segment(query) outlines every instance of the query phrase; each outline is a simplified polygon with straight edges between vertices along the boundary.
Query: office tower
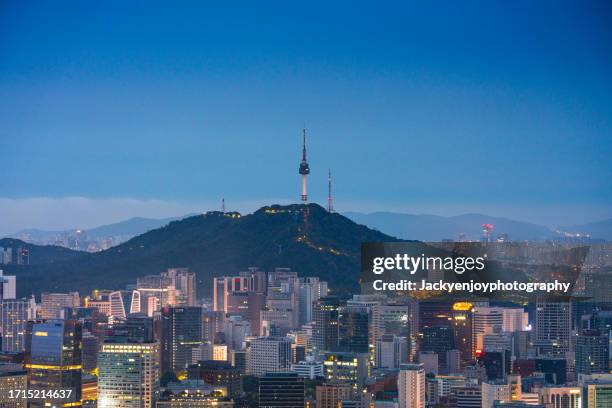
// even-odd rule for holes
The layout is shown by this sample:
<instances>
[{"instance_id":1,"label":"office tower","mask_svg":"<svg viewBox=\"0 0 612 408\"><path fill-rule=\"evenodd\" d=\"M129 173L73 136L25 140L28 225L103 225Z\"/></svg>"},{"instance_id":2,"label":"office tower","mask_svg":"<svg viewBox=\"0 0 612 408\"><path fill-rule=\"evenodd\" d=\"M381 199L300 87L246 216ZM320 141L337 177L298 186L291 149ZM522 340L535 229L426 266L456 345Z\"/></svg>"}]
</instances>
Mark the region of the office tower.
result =
<instances>
[{"instance_id":1,"label":"office tower","mask_svg":"<svg viewBox=\"0 0 612 408\"><path fill-rule=\"evenodd\" d=\"M557 358L553 357L541 357L535 359L534 372L544 373L545 382L548 384L560 385L567 383L567 360L562 357Z\"/></svg>"},{"instance_id":2,"label":"office tower","mask_svg":"<svg viewBox=\"0 0 612 408\"><path fill-rule=\"evenodd\" d=\"M78 292L73 292L69 293L42 293L41 298L41 318L44 320L61 318L61 310L66 307L78 307L80 304L80 298Z\"/></svg>"},{"instance_id":3,"label":"office tower","mask_svg":"<svg viewBox=\"0 0 612 408\"><path fill-rule=\"evenodd\" d=\"M488 380L503 380L510 371L511 365L511 355L509 351L494 351L492 352L485 352L478 356L478 362L484 366Z\"/></svg>"},{"instance_id":4,"label":"office tower","mask_svg":"<svg viewBox=\"0 0 612 408\"><path fill-rule=\"evenodd\" d=\"M398 394L399 408L425 408L425 371L421 364L401 364L398 379Z\"/></svg>"},{"instance_id":5,"label":"office tower","mask_svg":"<svg viewBox=\"0 0 612 408\"><path fill-rule=\"evenodd\" d=\"M171 268L160 275L173 279L175 288L176 288L178 297L177 302L178 304L188 306L196 306L197 299L196 294L196 277L195 273L190 271L189 268Z\"/></svg>"},{"instance_id":6,"label":"office tower","mask_svg":"<svg viewBox=\"0 0 612 408\"><path fill-rule=\"evenodd\" d=\"M274 271L268 273L267 298L267 307L271 309L275 309L275 305L269 302L275 300L280 302L279 307L283 310L291 311L291 327L297 327L299 319L299 315L300 299L299 301L300 281L296 272L288 268L275 268Z\"/></svg>"},{"instance_id":7,"label":"office tower","mask_svg":"<svg viewBox=\"0 0 612 408\"><path fill-rule=\"evenodd\" d=\"M451 393L456 400L456 404L457 408L481 408L482 402L482 387L478 386L470 385L471 386L460 387L453 389Z\"/></svg>"},{"instance_id":8,"label":"office tower","mask_svg":"<svg viewBox=\"0 0 612 408\"><path fill-rule=\"evenodd\" d=\"M461 355L460 351L455 349L456 350L448 350L446 353L446 367L445 369L447 374L456 374L461 372Z\"/></svg>"},{"instance_id":9,"label":"office tower","mask_svg":"<svg viewBox=\"0 0 612 408\"><path fill-rule=\"evenodd\" d=\"M4 275L2 269L0 269L0 300L8 300L16 298L16 276L12 275Z\"/></svg>"},{"instance_id":10,"label":"office tower","mask_svg":"<svg viewBox=\"0 0 612 408\"><path fill-rule=\"evenodd\" d=\"M186 369L191 362L192 354L192 349L199 347L202 343L202 320L200 307L166 307L162 309L162 373L169 371L178 372Z\"/></svg>"},{"instance_id":11,"label":"office tower","mask_svg":"<svg viewBox=\"0 0 612 408\"><path fill-rule=\"evenodd\" d=\"M238 397L241 393L241 374L239 368L232 366L229 362L223 361L212 361L200 361L195 364L190 365L187 370L187 378L190 380L200 380L207 384L218 387L225 387L229 397L234 398Z\"/></svg>"},{"instance_id":12,"label":"office tower","mask_svg":"<svg viewBox=\"0 0 612 408\"><path fill-rule=\"evenodd\" d=\"M482 408L493 408L496 401L505 402L510 402L511 400L510 386L508 384L501 382L482 382Z\"/></svg>"},{"instance_id":13,"label":"office tower","mask_svg":"<svg viewBox=\"0 0 612 408\"><path fill-rule=\"evenodd\" d=\"M19 300L3 300L0 304L0 328L2 332L2 352L7 352L18 353L22 352L25 348L24 338L28 319L28 312L29 302L24 298Z\"/></svg>"},{"instance_id":14,"label":"office tower","mask_svg":"<svg viewBox=\"0 0 612 408\"><path fill-rule=\"evenodd\" d=\"M259 379L259 408L304 408L305 404L305 393L304 378L300 377L295 373L289 372L270 372Z\"/></svg>"},{"instance_id":15,"label":"office tower","mask_svg":"<svg viewBox=\"0 0 612 408\"><path fill-rule=\"evenodd\" d=\"M137 313L141 313L141 296L139 291L133 290L135 291L114 291L109 294L110 310L110 316L123 319L127 317L128 314Z\"/></svg>"},{"instance_id":16,"label":"office tower","mask_svg":"<svg viewBox=\"0 0 612 408\"><path fill-rule=\"evenodd\" d=\"M220 311L225 312L225 299L226 281L226 277L213 277L213 311Z\"/></svg>"},{"instance_id":17,"label":"office tower","mask_svg":"<svg viewBox=\"0 0 612 408\"><path fill-rule=\"evenodd\" d=\"M28 322L26 329L24 367L28 372L29 388L54 389L72 389L73 391L68 399L56 400L50 399L31 401L29 407L34 408L62 403L60 404L74 403L74 406L80 406L81 394L81 353L82 331L81 323L74 320L50 320L43 322Z\"/></svg>"},{"instance_id":18,"label":"office tower","mask_svg":"<svg viewBox=\"0 0 612 408\"><path fill-rule=\"evenodd\" d=\"M229 356L229 361L233 367L237 369L241 375L246 374L247 366L247 350L231 350Z\"/></svg>"},{"instance_id":19,"label":"office tower","mask_svg":"<svg viewBox=\"0 0 612 408\"><path fill-rule=\"evenodd\" d=\"M449 350L455 349L452 329L448 324L443 326L431 326L423 328L423 336L420 348L421 351L430 351L438 354L440 366L441 368L446 369L447 368L446 359L446 352Z\"/></svg>"},{"instance_id":20,"label":"office tower","mask_svg":"<svg viewBox=\"0 0 612 408\"><path fill-rule=\"evenodd\" d=\"M577 336L575 349L576 355L576 363L575 372L579 374L588 374L609 372L609 337L606 335L601 335L599 331L595 330L584 330L583 333Z\"/></svg>"},{"instance_id":21,"label":"office tower","mask_svg":"<svg viewBox=\"0 0 612 408\"><path fill-rule=\"evenodd\" d=\"M314 356L306 356L304 360L300 360L296 363L292 364L291 371L298 373L301 376L313 380L318 377L324 377L323 363L315 361Z\"/></svg>"},{"instance_id":22,"label":"office tower","mask_svg":"<svg viewBox=\"0 0 612 408\"><path fill-rule=\"evenodd\" d=\"M89 372L94 370L97 366L97 362L99 343L98 338L89 332L87 331L83 331L82 338L82 367L83 371Z\"/></svg>"},{"instance_id":23,"label":"office tower","mask_svg":"<svg viewBox=\"0 0 612 408\"><path fill-rule=\"evenodd\" d=\"M408 362L408 345L405 337L402 337L391 334L383 334L376 343L375 363L377 368L394 369L399 368L400 365Z\"/></svg>"},{"instance_id":24,"label":"office tower","mask_svg":"<svg viewBox=\"0 0 612 408\"><path fill-rule=\"evenodd\" d=\"M328 382L338 382L349 383L356 389L360 389L364 385L369 373L370 362L369 361L369 354L363 353L341 352L329 352L324 354L323 361L324 376Z\"/></svg>"},{"instance_id":25,"label":"office tower","mask_svg":"<svg viewBox=\"0 0 612 408\"><path fill-rule=\"evenodd\" d=\"M154 319L143 313L135 313L127 316L127 318L122 322L121 327L125 330L128 342L151 342L155 339L154 326Z\"/></svg>"},{"instance_id":26,"label":"office tower","mask_svg":"<svg viewBox=\"0 0 612 408\"><path fill-rule=\"evenodd\" d=\"M503 331L503 312L503 308L497 307L474 307L472 310L472 356L484 351L484 335L486 334L499 333Z\"/></svg>"},{"instance_id":27,"label":"office tower","mask_svg":"<svg viewBox=\"0 0 612 408\"><path fill-rule=\"evenodd\" d=\"M343 400L351 400L355 395L355 391L350 384L342 383L327 383L316 386L316 404L317 408L336 408L340 406Z\"/></svg>"},{"instance_id":28,"label":"office tower","mask_svg":"<svg viewBox=\"0 0 612 408\"><path fill-rule=\"evenodd\" d=\"M339 350L360 353L369 353L369 337L370 315L367 309L353 308L346 306L339 308L338 323L338 344Z\"/></svg>"},{"instance_id":29,"label":"office tower","mask_svg":"<svg viewBox=\"0 0 612 408\"><path fill-rule=\"evenodd\" d=\"M259 293L266 293L267 289L267 277L265 272L260 270L256 267L249 267L247 271L243 271L239 272L239 276L247 279L247 286L249 291Z\"/></svg>"},{"instance_id":30,"label":"office tower","mask_svg":"<svg viewBox=\"0 0 612 408\"><path fill-rule=\"evenodd\" d=\"M170 276L161 274L159 275L148 275L137 279L136 289L140 294L141 313L143 312L152 317L153 312L159 310L154 307L177 306L176 291L176 281Z\"/></svg>"},{"instance_id":31,"label":"office tower","mask_svg":"<svg viewBox=\"0 0 612 408\"><path fill-rule=\"evenodd\" d=\"M0 247L0 265L5 264L9 264L13 262L12 252L12 248L8 248Z\"/></svg>"},{"instance_id":32,"label":"office tower","mask_svg":"<svg viewBox=\"0 0 612 408\"><path fill-rule=\"evenodd\" d=\"M582 407L581 400L581 388L577 386L565 386L559 387L547 386L539 389L538 393L539 399L539 403L544 405L548 408L560 408L571 407L580 408Z\"/></svg>"},{"instance_id":33,"label":"office tower","mask_svg":"<svg viewBox=\"0 0 612 408\"><path fill-rule=\"evenodd\" d=\"M451 326L453 331L454 344L456 349L459 350L462 361L468 361L472 359L474 350L473 343L473 304L468 302L455 302L453 306Z\"/></svg>"},{"instance_id":34,"label":"office tower","mask_svg":"<svg viewBox=\"0 0 612 408\"><path fill-rule=\"evenodd\" d=\"M443 300L433 299L419 302L418 310L419 316L419 326L420 332L425 327L444 325L449 325L452 317L453 306L454 302Z\"/></svg>"},{"instance_id":35,"label":"office tower","mask_svg":"<svg viewBox=\"0 0 612 408\"><path fill-rule=\"evenodd\" d=\"M0 407L5 408L26 408L27 400L22 398L11 398L11 392L15 392L15 390L27 390L27 372L22 369L20 365L12 364L7 364L5 365L0 365Z\"/></svg>"},{"instance_id":36,"label":"office tower","mask_svg":"<svg viewBox=\"0 0 612 408\"><path fill-rule=\"evenodd\" d=\"M224 327L225 339L230 349L234 350L245 349L245 341L247 337L251 335L251 326L250 322L245 320L240 316L230 316L225 322Z\"/></svg>"},{"instance_id":37,"label":"office tower","mask_svg":"<svg viewBox=\"0 0 612 408\"><path fill-rule=\"evenodd\" d=\"M606 380L601 381L595 380L590 380L585 382L582 387L582 395L583 407L588 408L607 408L612 407L612 381Z\"/></svg>"},{"instance_id":38,"label":"office tower","mask_svg":"<svg viewBox=\"0 0 612 408\"><path fill-rule=\"evenodd\" d=\"M340 303L338 297L329 296L321 298L313 304L312 344L314 349L321 351L332 351L337 349L339 332L338 329L338 320Z\"/></svg>"},{"instance_id":39,"label":"office tower","mask_svg":"<svg viewBox=\"0 0 612 408\"><path fill-rule=\"evenodd\" d=\"M570 350L571 326L571 308L569 302L541 302L539 300L536 304L535 327L535 344L538 349L540 354L547 355L563 355Z\"/></svg>"},{"instance_id":40,"label":"office tower","mask_svg":"<svg viewBox=\"0 0 612 408\"><path fill-rule=\"evenodd\" d=\"M202 340L205 341L213 342L216 334L224 331L225 313L222 311L202 311Z\"/></svg>"},{"instance_id":41,"label":"office tower","mask_svg":"<svg viewBox=\"0 0 612 408\"><path fill-rule=\"evenodd\" d=\"M420 351L418 354L418 362L422 365L424 370L426 374L432 374L437 375L439 372L439 356L436 352L430 351Z\"/></svg>"},{"instance_id":42,"label":"office tower","mask_svg":"<svg viewBox=\"0 0 612 408\"><path fill-rule=\"evenodd\" d=\"M250 343L248 365L248 373L252 375L261 376L268 372L287 371L291 365L291 343L289 339L277 337L266 337L254 339Z\"/></svg>"},{"instance_id":43,"label":"office tower","mask_svg":"<svg viewBox=\"0 0 612 408\"><path fill-rule=\"evenodd\" d=\"M98 381L98 407L139 408L154 408L159 391L160 368L159 363L159 345L158 341L150 342L126 342L109 339L103 345L98 357L99 372Z\"/></svg>"},{"instance_id":44,"label":"office tower","mask_svg":"<svg viewBox=\"0 0 612 408\"><path fill-rule=\"evenodd\" d=\"M528 313L522 308L502 308L503 318L503 324L502 331L507 332L521 331L525 330L528 325Z\"/></svg>"},{"instance_id":45,"label":"office tower","mask_svg":"<svg viewBox=\"0 0 612 408\"><path fill-rule=\"evenodd\" d=\"M305 277L299 279L299 325L309 323L313 320L312 313L313 303L321 298L321 291L320 282L318 277Z\"/></svg>"}]
</instances>

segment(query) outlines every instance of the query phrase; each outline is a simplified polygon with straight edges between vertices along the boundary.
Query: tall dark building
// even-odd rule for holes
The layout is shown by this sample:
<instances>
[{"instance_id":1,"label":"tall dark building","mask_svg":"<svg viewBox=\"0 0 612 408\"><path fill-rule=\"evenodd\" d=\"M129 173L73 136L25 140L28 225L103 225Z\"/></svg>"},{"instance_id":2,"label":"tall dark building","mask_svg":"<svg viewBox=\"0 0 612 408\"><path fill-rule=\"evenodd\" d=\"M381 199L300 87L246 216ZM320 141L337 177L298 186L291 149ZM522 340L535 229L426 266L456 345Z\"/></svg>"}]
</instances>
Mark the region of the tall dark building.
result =
<instances>
[{"instance_id":1,"label":"tall dark building","mask_svg":"<svg viewBox=\"0 0 612 408\"><path fill-rule=\"evenodd\" d=\"M167 307L162 309L162 373L172 371L176 373L185 370L192 360L192 349L199 347L202 342L202 311L200 307Z\"/></svg>"},{"instance_id":2,"label":"tall dark building","mask_svg":"<svg viewBox=\"0 0 612 408\"><path fill-rule=\"evenodd\" d=\"M202 342L213 342L215 338L216 333L222 332L224 331L225 313L222 311L202 311Z\"/></svg>"},{"instance_id":3,"label":"tall dark building","mask_svg":"<svg viewBox=\"0 0 612 408\"><path fill-rule=\"evenodd\" d=\"M366 309L352 309L344 307L340 309L338 321L339 343L339 349L343 351L361 353L369 353L369 330L370 316Z\"/></svg>"},{"instance_id":4,"label":"tall dark building","mask_svg":"<svg viewBox=\"0 0 612 408\"><path fill-rule=\"evenodd\" d=\"M567 360L563 358L546 357L548 358L537 358L535 361L535 371L538 372L544 373L546 383L556 385L565 384L567 380Z\"/></svg>"},{"instance_id":5,"label":"tall dark building","mask_svg":"<svg viewBox=\"0 0 612 408\"><path fill-rule=\"evenodd\" d=\"M576 364L575 371L580 374L604 373L609 371L609 337L606 335L601 335L599 331L595 330L585 330L582 334L577 337L575 350L576 354Z\"/></svg>"},{"instance_id":6,"label":"tall dark building","mask_svg":"<svg viewBox=\"0 0 612 408\"><path fill-rule=\"evenodd\" d=\"M49 406L66 404L70 403L74 406L80 406L81 396L81 384L82 354L81 350L82 336L82 328L81 323L75 320L49 320L41 322L29 322L26 331L26 346L24 366L28 373L29 388L50 390L71 389L72 393L68 399L55 400L54 399L30 401L30 407L35 408Z\"/></svg>"},{"instance_id":7,"label":"tall dark building","mask_svg":"<svg viewBox=\"0 0 612 408\"><path fill-rule=\"evenodd\" d=\"M438 325L434 326L423 327L423 336L420 349L422 351L430 351L438 354L439 362L441 368L447 368L446 356L446 352L455 348L452 328L448 325Z\"/></svg>"},{"instance_id":8,"label":"tall dark building","mask_svg":"<svg viewBox=\"0 0 612 408\"><path fill-rule=\"evenodd\" d=\"M304 377L299 377L297 373L289 372L270 372L259 379L259 408L304 408L305 402L305 396Z\"/></svg>"},{"instance_id":9,"label":"tall dark building","mask_svg":"<svg viewBox=\"0 0 612 408\"><path fill-rule=\"evenodd\" d=\"M423 328L442 325L450 325L453 314L453 302L444 300L439 300L427 300L419 302L419 327L422 333Z\"/></svg>"},{"instance_id":10,"label":"tall dark building","mask_svg":"<svg viewBox=\"0 0 612 408\"><path fill-rule=\"evenodd\" d=\"M333 296L323 297L313 303L313 313L312 344L314 349L321 350L332 351L338 348L339 331L338 324L340 302L338 298Z\"/></svg>"}]
</instances>

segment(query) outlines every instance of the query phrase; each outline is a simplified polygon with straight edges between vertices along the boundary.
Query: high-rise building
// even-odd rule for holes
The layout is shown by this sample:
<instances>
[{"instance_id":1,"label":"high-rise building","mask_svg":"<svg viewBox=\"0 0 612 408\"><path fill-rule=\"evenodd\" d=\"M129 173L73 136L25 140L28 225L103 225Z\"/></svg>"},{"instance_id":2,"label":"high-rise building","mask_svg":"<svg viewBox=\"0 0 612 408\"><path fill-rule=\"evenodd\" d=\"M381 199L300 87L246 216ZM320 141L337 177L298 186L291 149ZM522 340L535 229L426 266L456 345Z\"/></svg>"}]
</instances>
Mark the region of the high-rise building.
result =
<instances>
[{"instance_id":1,"label":"high-rise building","mask_svg":"<svg viewBox=\"0 0 612 408\"><path fill-rule=\"evenodd\" d=\"M98 338L89 332L87 331L83 331L82 338L82 367L83 371L89 372L97 368L97 362L99 343Z\"/></svg>"},{"instance_id":2,"label":"high-rise building","mask_svg":"<svg viewBox=\"0 0 612 408\"><path fill-rule=\"evenodd\" d=\"M607 408L612 407L612 382L608 380L601 381L595 380L589 380L584 383L582 387L582 395L583 407L588 408Z\"/></svg>"},{"instance_id":3,"label":"high-rise building","mask_svg":"<svg viewBox=\"0 0 612 408\"><path fill-rule=\"evenodd\" d=\"M547 386L539 389L538 394L538 402L549 408L563 408L570 407L580 408L583 406L581 402L581 388L577 386L565 386L559 387Z\"/></svg>"},{"instance_id":4,"label":"high-rise building","mask_svg":"<svg viewBox=\"0 0 612 408\"><path fill-rule=\"evenodd\" d=\"M337 349L339 333L338 322L340 303L338 297L328 296L321 298L313 304L312 344L314 349L321 351L332 351Z\"/></svg>"},{"instance_id":5,"label":"high-rise building","mask_svg":"<svg viewBox=\"0 0 612 408\"><path fill-rule=\"evenodd\" d=\"M436 326L432 326L424 327L420 350L434 352L438 355L440 367L445 370L447 369L446 356L446 352L449 350L455 349L452 326L448 325L438 325Z\"/></svg>"},{"instance_id":6,"label":"high-rise building","mask_svg":"<svg viewBox=\"0 0 612 408\"><path fill-rule=\"evenodd\" d=\"M545 355L557 355L564 356L571 348L571 306L569 302L558 302L536 301L535 328L535 345L538 349L539 353Z\"/></svg>"},{"instance_id":7,"label":"high-rise building","mask_svg":"<svg viewBox=\"0 0 612 408\"><path fill-rule=\"evenodd\" d=\"M0 328L2 332L2 352L21 353L25 348L25 344L24 340L28 318L29 301L24 298L19 300L2 300L0 304Z\"/></svg>"},{"instance_id":8,"label":"high-rise building","mask_svg":"<svg viewBox=\"0 0 612 408\"><path fill-rule=\"evenodd\" d=\"M241 376L239 368L232 366L229 362L223 361L209 361L200 361L195 364L189 366L187 370L187 375L189 380L201 380L205 383L214 386L226 387L228 396L233 398L238 397L241 393Z\"/></svg>"},{"instance_id":9,"label":"high-rise building","mask_svg":"<svg viewBox=\"0 0 612 408\"><path fill-rule=\"evenodd\" d=\"M504 315L503 307L474 307L472 310L472 356L473 356L484 351L484 335L486 334L499 333L503 331Z\"/></svg>"},{"instance_id":10,"label":"high-rise building","mask_svg":"<svg viewBox=\"0 0 612 408\"><path fill-rule=\"evenodd\" d=\"M0 269L0 300L8 300L16 298L16 276L12 275L4 275L2 269Z\"/></svg>"},{"instance_id":11,"label":"high-rise building","mask_svg":"<svg viewBox=\"0 0 612 408\"><path fill-rule=\"evenodd\" d=\"M321 285L318 277L306 277L300 278L299 289L299 324L303 324L310 323L313 318L312 314L313 306L313 302L317 301L321 296Z\"/></svg>"},{"instance_id":12,"label":"high-rise building","mask_svg":"<svg viewBox=\"0 0 612 408\"><path fill-rule=\"evenodd\" d=\"M462 361L468 361L472 359L475 348L473 346L473 311L473 304L468 302L455 302L453 306L451 326L453 331L454 344L456 349L460 352L460 357Z\"/></svg>"},{"instance_id":13,"label":"high-rise building","mask_svg":"<svg viewBox=\"0 0 612 408\"><path fill-rule=\"evenodd\" d=\"M324 376L328 382L338 382L347 383L357 390L363 387L367 378L370 374L369 369L370 367L369 354L365 353L341 352L329 352L324 354L323 363Z\"/></svg>"},{"instance_id":14,"label":"high-rise building","mask_svg":"<svg viewBox=\"0 0 612 408\"><path fill-rule=\"evenodd\" d=\"M162 311L162 372L170 371L179 372L186 369L188 365L192 363L192 350L199 347L202 343L202 318L201 314L202 310L200 307L189 307L165 307Z\"/></svg>"},{"instance_id":15,"label":"high-rise building","mask_svg":"<svg viewBox=\"0 0 612 408\"><path fill-rule=\"evenodd\" d=\"M177 291L177 303L181 305L190 306L196 306L197 301L196 292L196 277L195 273L190 271L189 268L171 268L162 274L162 276L167 276L174 280L174 284Z\"/></svg>"},{"instance_id":16,"label":"high-rise building","mask_svg":"<svg viewBox=\"0 0 612 408\"><path fill-rule=\"evenodd\" d=\"M327 383L316 386L316 404L317 408L336 408L340 406L343 400L351 400L355 395L355 390L350 384L344 383Z\"/></svg>"},{"instance_id":17,"label":"high-rise building","mask_svg":"<svg viewBox=\"0 0 612 408\"><path fill-rule=\"evenodd\" d=\"M400 367L400 365L408 362L408 345L405 337L402 337L391 334L383 334L377 342L375 349L376 350L375 359L376 367L388 369L396 369Z\"/></svg>"},{"instance_id":18,"label":"high-rise building","mask_svg":"<svg viewBox=\"0 0 612 408\"><path fill-rule=\"evenodd\" d=\"M202 311L202 341L207 342L213 342L216 334L224 331L225 313L222 311Z\"/></svg>"},{"instance_id":19,"label":"high-rise building","mask_svg":"<svg viewBox=\"0 0 612 408\"><path fill-rule=\"evenodd\" d=\"M609 353L610 341L608 335L601 335L599 331L595 330L586 330L576 338L575 353L576 351L576 363L575 372L579 374L583 374L602 373L609 372Z\"/></svg>"},{"instance_id":20,"label":"high-rise building","mask_svg":"<svg viewBox=\"0 0 612 408\"><path fill-rule=\"evenodd\" d=\"M347 306L339 308L338 323L338 346L340 350L344 351L360 353L369 353L369 338L370 314L367 309L359 308L351 308Z\"/></svg>"},{"instance_id":21,"label":"high-rise building","mask_svg":"<svg viewBox=\"0 0 612 408\"><path fill-rule=\"evenodd\" d=\"M112 408L154 408L159 391L160 368L159 363L159 345L158 341L150 342L116 342L111 339L104 343L98 357L99 372L98 381L98 406Z\"/></svg>"},{"instance_id":22,"label":"high-rise building","mask_svg":"<svg viewBox=\"0 0 612 408\"><path fill-rule=\"evenodd\" d=\"M288 371L291 366L291 342L288 338L274 337L265 337L252 340L250 343L248 363L248 373L252 375L261 376L268 372Z\"/></svg>"},{"instance_id":23,"label":"high-rise building","mask_svg":"<svg viewBox=\"0 0 612 408\"><path fill-rule=\"evenodd\" d=\"M259 379L259 408L304 408L305 404L305 393L304 378L297 375L297 373L289 372L270 372Z\"/></svg>"},{"instance_id":24,"label":"high-rise building","mask_svg":"<svg viewBox=\"0 0 612 408\"><path fill-rule=\"evenodd\" d=\"M82 327L80 322L73 320L50 320L42 322L28 322L25 339L25 351L24 366L28 372L29 388L73 390L69 398L60 400L51 398L31 401L30 407L35 408L58 404L58 405L71 403L75 406L80 406L81 396L81 359Z\"/></svg>"},{"instance_id":25,"label":"high-rise building","mask_svg":"<svg viewBox=\"0 0 612 408\"><path fill-rule=\"evenodd\" d=\"M504 382L482 382L482 408L493 408L496 401L505 402L510 402L511 400L510 386Z\"/></svg>"},{"instance_id":26,"label":"high-rise building","mask_svg":"<svg viewBox=\"0 0 612 408\"><path fill-rule=\"evenodd\" d=\"M22 369L20 365L10 364L6 365L0 365L0 407L5 408L26 408L27 400L23 398L11 398L11 392L15 392L17 390L27 390L27 372Z\"/></svg>"},{"instance_id":27,"label":"high-rise building","mask_svg":"<svg viewBox=\"0 0 612 408\"><path fill-rule=\"evenodd\" d=\"M426 383L425 374L425 370L421 364L401 364L398 379L398 394L399 408L425 408L426 399L425 390Z\"/></svg>"},{"instance_id":28,"label":"high-rise building","mask_svg":"<svg viewBox=\"0 0 612 408\"><path fill-rule=\"evenodd\" d=\"M78 292L73 292L69 293L42 293L41 298L41 318L44 320L61 318L61 310L67 307L78 307L80 304L80 298Z\"/></svg>"}]
</instances>

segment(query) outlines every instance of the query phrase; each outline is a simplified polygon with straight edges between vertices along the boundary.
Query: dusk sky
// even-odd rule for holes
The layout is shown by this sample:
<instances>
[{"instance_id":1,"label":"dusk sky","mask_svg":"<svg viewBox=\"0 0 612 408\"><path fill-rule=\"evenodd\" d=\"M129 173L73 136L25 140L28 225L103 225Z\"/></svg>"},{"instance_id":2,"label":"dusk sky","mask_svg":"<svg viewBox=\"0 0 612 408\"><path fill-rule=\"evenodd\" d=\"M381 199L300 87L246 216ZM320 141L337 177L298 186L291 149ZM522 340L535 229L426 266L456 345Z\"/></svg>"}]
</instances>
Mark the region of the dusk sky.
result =
<instances>
[{"instance_id":1,"label":"dusk sky","mask_svg":"<svg viewBox=\"0 0 612 408\"><path fill-rule=\"evenodd\" d=\"M310 195L313 201L325 203L328 167L333 171L336 207L340 211L391 211L448 215L479 212L555 226L612 218L612 2L458 2L452 1L415 4L384 2L128 2L40 2L2 1L0 11L0 234L26 227L53 228L89 227L138 215L160 217L219 208L223 196L229 208L250 211L265 203L298 201L301 130L305 123L309 135Z\"/></svg>"}]
</instances>

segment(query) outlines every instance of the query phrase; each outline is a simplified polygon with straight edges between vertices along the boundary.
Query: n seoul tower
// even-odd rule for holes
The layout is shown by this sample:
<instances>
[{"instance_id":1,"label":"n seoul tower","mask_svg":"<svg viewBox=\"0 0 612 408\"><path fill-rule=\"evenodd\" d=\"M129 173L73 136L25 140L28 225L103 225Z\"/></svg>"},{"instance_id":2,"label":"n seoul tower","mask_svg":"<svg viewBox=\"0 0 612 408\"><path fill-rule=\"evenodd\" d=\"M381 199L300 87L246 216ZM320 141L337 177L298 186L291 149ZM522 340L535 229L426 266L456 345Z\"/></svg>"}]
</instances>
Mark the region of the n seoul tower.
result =
<instances>
[{"instance_id":1,"label":"n seoul tower","mask_svg":"<svg viewBox=\"0 0 612 408\"><path fill-rule=\"evenodd\" d=\"M303 145L302 158L299 169L299 173L302 179L302 185L301 202L306 204L308 199L307 192L307 175L311 172L307 161L306 146L306 131L304 127L303 132Z\"/></svg>"}]
</instances>

